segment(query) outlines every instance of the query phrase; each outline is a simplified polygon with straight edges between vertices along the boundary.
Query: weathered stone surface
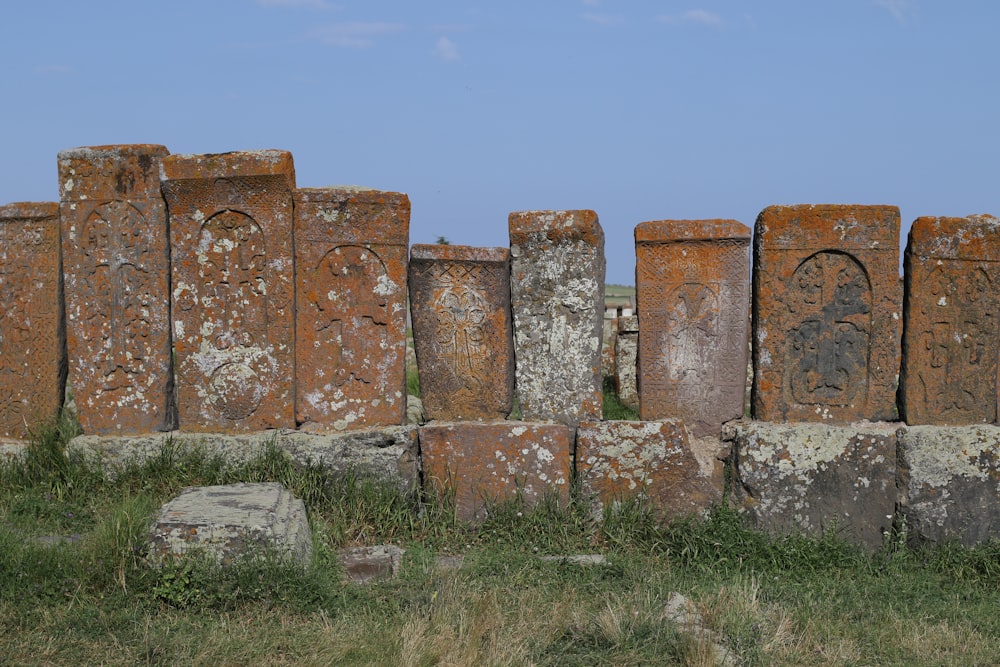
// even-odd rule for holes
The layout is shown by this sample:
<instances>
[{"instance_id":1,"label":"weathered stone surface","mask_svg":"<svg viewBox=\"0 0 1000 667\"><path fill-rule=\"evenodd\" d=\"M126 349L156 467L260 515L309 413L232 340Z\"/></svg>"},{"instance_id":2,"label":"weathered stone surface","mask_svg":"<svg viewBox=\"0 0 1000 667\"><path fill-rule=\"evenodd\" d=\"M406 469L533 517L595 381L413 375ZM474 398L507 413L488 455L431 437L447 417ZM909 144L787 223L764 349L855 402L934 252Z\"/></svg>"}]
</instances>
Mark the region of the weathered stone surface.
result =
<instances>
[{"instance_id":1,"label":"weathered stone surface","mask_svg":"<svg viewBox=\"0 0 1000 667\"><path fill-rule=\"evenodd\" d=\"M695 436L718 436L723 422L744 416L748 334L750 229L734 220L675 220L640 223L635 229L637 306L642 328L638 350L638 382L641 419L681 418Z\"/></svg>"},{"instance_id":2,"label":"weathered stone surface","mask_svg":"<svg viewBox=\"0 0 1000 667\"><path fill-rule=\"evenodd\" d=\"M511 213L509 217L510 250L512 259L511 277L516 369L516 390L523 418L527 420L553 420L573 426L583 420L596 420L602 417L601 345L605 278L604 235L595 212L587 210L572 211L528 211Z\"/></svg>"},{"instance_id":3,"label":"weathered stone surface","mask_svg":"<svg viewBox=\"0 0 1000 667\"><path fill-rule=\"evenodd\" d=\"M446 421L504 419L512 410L514 385L514 361L510 307L510 257L507 249L444 245L414 245L411 250L410 269L410 299L414 343L419 370L420 388L425 415L428 419Z\"/></svg>"},{"instance_id":4,"label":"weathered stone surface","mask_svg":"<svg viewBox=\"0 0 1000 667\"><path fill-rule=\"evenodd\" d=\"M911 538L939 543L954 541L970 546L1000 537L1000 429L994 426L980 425L959 427L913 426L900 431L899 477L902 490L901 511Z\"/></svg>"},{"instance_id":5,"label":"weathered stone surface","mask_svg":"<svg viewBox=\"0 0 1000 667\"><path fill-rule=\"evenodd\" d=\"M312 539L304 505L300 499L295 498L279 483L241 483L221 486L187 487L175 498L163 506L152 528L149 552L149 560L155 564L162 564L174 558L198 552L226 564L246 558L260 557L271 551L300 563L309 564L312 553Z\"/></svg>"},{"instance_id":6,"label":"weathered stone surface","mask_svg":"<svg viewBox=\"0 0 1000 667\"><path fill-rule=\"evenodd\" d=\"M349 187L295 190L296 334L296 419L318 430L339 430L403 424L405 416L405 358L407 259L410 201L405 194Z\"/></svg>"},{"instance_id":7,"label":"weathered stone surface","mask_svg":"<svg viewBox=\"0 0 1000 667\"><path fill-rule=\"evenodd\" d=\"M639 331L638 316L618 317L618 332L616 337L615 385L620 402L633 410L639 410L639 398L637 380L637 366Z\"/></svg>"},{"instance_id":8,"label":"weathered stone surface","mask_svg":"<svg viewBox=\"0 0 1000 667\"><path fill-rule=\"evenodd\" d=\"M238 466L261 456L272 443L299 465L321 467L335 476L348 473L374 477L397 488L404 493L414 493L418 489L420 468L416 426L396 426L334 434L313 434L290 430L271 431L243 434L174 433L130 437L108 436L79 436L70 441L66 450L100 465L105 474L113 478L124 468L160 456L167 445L176 453L197 450L222 457L228 465Z\"/></svg>"},{"instance_id":9,"label":"weathered stone surface","mask_svg":"<svg viewBox=\"0 0 1000 667\"><path fill-rule=\"evenodd\" d=\"M344 569L347 580L353 583L364 584L377 579L391 578L398 575L405 550L396 545L383 545L354 547L343 549L339 552L339 561Z\"/></svg>"},{"instance_id":10,"label":"weathered stone surface","mask_svg":"<svg viewBox=\"0 0 1000 667\"><path fill-rule=\"evenodd\" d=\"M260 151L205 155L175 155L164 159L161 165L162 189L169 207L172 256L172 311L179 424L184 431L242 432L294 426L294 299L292 238L294 173L291 154L284 151Z\"/></svg>"},{"instance_id":11,"label":"weathered stone surface","mask_svg":"<svg viewBox=\"0 0 1000 667\"><path fill-rule=\"evenodd\" d=\"M615 363L616 345L619 317L610 316L606 311L602 323L601 374L603 378L613 378L615 374Z\"/></svg>"},{"instance_id":12,"label":"weathered stone surface","mask_svg":"<svg viewBox=\"0 0 1000 667\"><path fill-rule=\"evenodd\" d=\"M420 427L419 436L425 486L439 494L453 497L458 518L467 521L483 519L490 503L521 497L530 505L549 492L554 492L564 501L568 501L572 450L572 429L560 424L538 424L510 421L490 423L434 423Z\"/></svg>"},{"instance_id":13,"label":"weathered stone surface","mask_svg":"<svg viewBox=\"0 0 1000 667\"><path fill-rule=\"evenodd\" d=\"M896 418L896 388L900 365L901 291L899 276L899 209L893 206L807 205L768 207L757 218L754 237L754 380L752 399L754 417L763 421L827 421L845 423L857 420L892 420Z\"/></svg>"},{"instance_id":14,"label":"weathered stone surface","mask_svg":"<svg viewBox=\"0 0 1000 667\"><path fill-rule=\"evenodd\" d=\"M1000 287L1000 220L990 216L971 216L967 218L918 218L911 227L905 258L905 281L903 359L900 380L900 402L904 420L911 424L958 425L995 422L997 418L998 378Z\"/></svg>"},{"instance_id":15,"label":"weathered stone surface","mask_svg":"<svg viewBox=\"0 0 1000 667\"><path fill-rule=\"evenodd\" d=\"M160 145L116 145L72 149L58 153L61 206L62 242L69 372L79 422L87 434L136 434L167 430L175 426L171 368L171 346L169 320L169 254L166 209L160 192L159 165L169 152Z\"/></svg>"},{"instance_id":16,"label":"weathered stone surface","mask_svg":"<svg viewBox=\"0 0 1000 667\"><path fill-rule=\"evenodd\" d=\"M705 513L713 504L721 500L724 486L721 460L704 470L693 453L684 424L677 419L654 422L615 421L599 422L581 422L577 430L576 469L581 491L585 497L591 497L594 514L600 516L606 507L630 498L642 497L650 502L656 514L664 520Z\"/></svg>"},{"instance_id":17,"label":"weathered stone surface","mask_svg":"<svg viewBox=\"0 0 1000 667\"><path fill-rule=\"evenodd\" d=\"M778 424L740 420L726 424L724 437L734 443L734 499L739 509L757 526L772 533L798 533L819 537L826 531L835 530L844 538L874 550L881 546L884 532L892 527L896 501L896 453L898 424L861 422L843 426L810 423Z\"/></svg>"},{"instance_id":18,"label":"weathered stone surface","mask_svg":"<svg viewBox=\"0 0 1000 667\"><path fill-rule=\"evenodd\" d=\"M56 416L63 401L66 373L63 338L64 332L60 304L62 300L59 225L59 205L55 203L16 203L0 206L0 438L27 439L30 429Z\"/></svg>"}]
</instances>

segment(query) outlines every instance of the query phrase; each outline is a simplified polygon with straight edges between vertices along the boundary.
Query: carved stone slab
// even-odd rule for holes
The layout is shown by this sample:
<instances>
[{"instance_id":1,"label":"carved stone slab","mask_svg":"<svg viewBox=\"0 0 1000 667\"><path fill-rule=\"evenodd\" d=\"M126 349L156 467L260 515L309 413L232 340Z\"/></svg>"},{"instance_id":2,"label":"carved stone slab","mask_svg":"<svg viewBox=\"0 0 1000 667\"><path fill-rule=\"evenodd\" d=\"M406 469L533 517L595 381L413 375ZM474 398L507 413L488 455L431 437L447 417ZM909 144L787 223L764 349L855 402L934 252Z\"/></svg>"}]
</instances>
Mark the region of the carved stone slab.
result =
<instances>
[{"instance_id":1,"label":"carved stone slab","mask_svg":"<svg viewBox=\"0 0 1000 667\"><path fill-rule=\"evenodd\" d=\"M971 216L967 218L918 218L911 227L905 258L906 297L904 311L903 363L901 377L901 407L905 421L911 424L958 425L995 422L997 418L998 384L998 356L1000 352L1000 328L998 324L1000 305L1000 220L990 216Z\"/></svg>"},{"instance_id":2,"label":"carved stone slab","mask_svg":"<svg viewBox=\"0 0 1000 667\"><path fill-rule=\"evenodd\" d=\"M638 347L638 383L641 420L654 420L673 417L681 418L696 437L719 435L722 423L744 415L749 326L748 316L749 302L750 228L734 220L679 220L642 223L635 228L637 305L642 330Z\"/></svg>"},{"instance_id":3,"label":"carved stone slab","mask_svg":"<svg viewBox=\"0 0 1000 667\"><path fill-rule=\"evenodd\" d=\"M615 340L615 384L618 397L621 403L634 410L639 410L639 399L637 383L637 365L639 330L638 316L630 316L617 318L618 330Z\"/></svg>"},{"instance_id":4,"label":"carved stone slab","mask_svg":"<svg viewBox=\"0 0 1000 667\"><path fill-rule=\"evenodd\" d=\"M900 364L901 288L899 277L899 209L893 206L803 205L769 207L760 213L755 226L753 287L754 373L752 400L754 418L767 421L815 421L892 420L896 418L896 387Z\"/></svg>"},{"instance_id":5,"label":"carved stone slab","mask_svg":"<svg viewBox=\"0 0 1000 667\"><path fill-rule=\"evenodd\" d=\"M55 203L17 203L0 206L0 438L27 439L30 430L56 416L63 401L66 365L63 355L63 324L61 316L61 268L59 262L59 205Z\"/></svg>"},{"instance_id":6,"label":"carved stone slab","mask_svg":"<svg viewBox=\"0 0 1000 667\"><path fill-rule=\"evenodd\" d=\"M561 501L568 503L571 467L573 432L569 427L559 424L535 424L513 421L489 423L434 423L419 428L424 485L434 492L454 498L456 517L466 521L483 518L490 504L520 497L529 505L538 501L547 493L555 493Z\"/></svg>"},{"instance_id":7,"label":"carved stone slab","mask_svg":"<svg viewBox=\"0 0 1000 667\"><path fill-rule=\"evenodd\" d=\"M69 374L79 420L85 432L95 434L139 434L171 429L175 422L171 384L169 309L169 254L166 211L160 191L159 164L169 151L160 145L114 145L64 150L58 155Z\"/></svg>"},{"instance_id":8,"label":"carved stone slab","mask_svg":"<svg viewBox=\"0 0 1000 667\"><path fill-rule=\"evenodd\" d=\"M282 150L204 155L177 155L164 159L161 169L162 188L169 207L172 256L172 313L176 360L177 396L180 428L187 431L241 432L294 426L294 298L292 241L294 172L291 154Z\"/></svg>"},{"instance_id":9,"label":"carved stone slab","mask_svg":"<svg viewBox=\"0 0 1000 667\"><path fill-rule=\"evenodd\" d=\"M346 187L295 190L296 314L296 417L306 430L325 432L403 424L406 410L405 375L407 260L410 203L406 194Z\"/></svg>"},{"instance_id":10,"label":"carved stone slab","mask_svg":"<svg viewBox=\"0 0 1000 667\"><path fill-rule=\"evenodd\" d=\"M486 248L446 245L414 245L411 250L410 269L410 296L414 343L419 372L421 397L426 418L447 421L504 419L512 410L514 383L514 361L510 307L510 258L507 248Z\"/></svg>"},{"instance_id":11,"label":"carved stone slab","mask_svg":"<svg viewBox=\"0 0 1000 667\"><path fill-rule=\"evenodd\" d=\"M601 354L605 273L604 234L595 212L587 210L570 211L527 211L511 213L509 217L510 248L512 260L511 276L516 368L516 389L523 417L527 420L553 420L574 426L582 420L600 420L602 413L603 399L601 369Z\"/></svg>"}]
</instances>

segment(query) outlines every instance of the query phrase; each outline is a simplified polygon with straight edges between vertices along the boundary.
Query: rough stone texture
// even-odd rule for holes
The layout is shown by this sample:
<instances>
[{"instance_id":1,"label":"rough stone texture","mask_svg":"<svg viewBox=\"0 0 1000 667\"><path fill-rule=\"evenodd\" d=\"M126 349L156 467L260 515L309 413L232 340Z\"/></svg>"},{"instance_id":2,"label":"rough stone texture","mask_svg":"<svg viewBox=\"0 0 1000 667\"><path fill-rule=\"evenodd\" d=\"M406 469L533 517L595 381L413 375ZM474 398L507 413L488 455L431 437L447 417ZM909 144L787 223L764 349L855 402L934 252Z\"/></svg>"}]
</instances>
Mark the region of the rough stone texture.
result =
<instances>
[{"instance_id":1,"label":"rough stone texture","mask_svg":"<svg viewBox=\"0 0 1000 667\"><path fill-rule=\"evenodd\" d=\"M599 422L581 422L577 431L576 454L576 469L581 491L585 497L593 498L592 510L596 516L602 515L605 507L633 497L642 497L649 500L655 513L663 520L705 513L713 504L721 500L724 486L722 461L703 469L693 452L684 424L677 419L654 422L617 421Z\"/></svg>"},{"instance_id":2,"label":"rough stone texture","mask_svg":"<svg viewBox=\"0 0 1000 667\"><path fill-rule=\"evenodd\" d=\"M504 419L513 407L514 361L510 307L510 257L507 249L444 245L414 245L411 250L410 269L410 298L413 333L424 412L427 419L447 421Z\"/></svg>"},{"instance_id":3,"label":"rough stone texture","mask_svg":"<svg viewBox=\"0 0 1000 667\"><path fill-rule=\"evenodd\" d=\"M241 483L221 486L187 487L175 498L164 505L152 527L149 554L150 561L155 564L162 564L174 558L196 553L207 555L226 565L245 558L262 556L271 551L300 563L309 564L312 553L312 539L303 502L293 496L279 483Z\"/></svg>"},{"instance_id":4,"label":"rough stone texture","mask_svg":"<svg viewBox=\"0 0 1000 667\"><path fill-rule=\"evenodd\" d=\"M166 209L160 192L159 165L169 152L160 145L115 145L71 149L59 153L58 160L61 205L63 261L69 374L80 424L87 434L138 434L173 429L176 419L173 407L169 315L169 254Z\"/></svg>"},{"instance_id":5,"label":"rough stone texture","mask_svg":"<svg viewBox=\"0 0 1000 667\"><path fill-rule=\"evenodd\" d=\"M958 427L913 426L900 432L899 478L902 490L901 511L911 538L939 543L954 541L971 546L1000 537L1000 429L994 426L979 425Z\"/></svg>"},{"instance_id":6,"label":"rough stone texture","mask_svg":"<svg viewBox=\"0 0 1000 667\"><path fill-rule=\"evenodd\" d=\"M228 435L212 434L173 433L131 437L101 436L80 436L70 441L68 451L99 464L107 476L114 478L125 466L142 463L161 454L168 443L178 453L197 449L212 455L220 455L228 465L237 466L263 454L272 442L298 465L321 467L335 475L349 473L374 477L394 486L404 493L415 493L419 487L420 465L416 426L397 426L377 429L353 431L341 434L312 434L289 430Z\"/></svg>"},{"instance_id":7,"label":"rough stone texture","mask_svg":"<svg viewBox=\"0 0 1000 667\"><path fill-rule=\"evenodd\" d=\"M637 381L637 366L639 331L638 316L618 317L618 330L615 342L615 385L620 402L633 410L638 410L640 405Z\"/></svg>"},{"instance_id":8,"label":"rough stone texture","mask_svg":"<svg viewBox=\"0 0 1000 667\"><path fill-rule=\"evenodd\" d=\"M405 417L405 364L407 253L409 238L410 201L405 194L349 187L295 190L296 334L296 419L327 431L403 424Z\"/></svg>"},{"instance_id":9,"label":"rough stone texture","mask_svg":"<svg viewBox=\"0 0 1000 667\"><path fill-rule=\"evenodd\" d=\"M990 216L971 216L967 218L918 218L911 227L905 258L905 281L903 359L900 380L900 405L904 420L911 424L960 425L997 422L998 378L1000 288L1000 220Z\"/></svg>"},{"instance_id":10,"label":"rough stone texture","mask_svg":"<svg viewBox=\"0 0 1000 667\"><path fill-rule=\"evenodd\" d=\"M457 516L460 520L471 521L484 517L490 503L512 499L519 495L530 505L549 492L555 492L561 500L568 502L572 451L572 429L560 424L538 424L510 421L491 423L476 423L430 424L420 428L419 436L425 487L441 495L453 497Z\"/></svg>"},{"instance_id":11,"label":"rough stone texture","mask_svg":"<svg viewBox=\"0 0 1000 667\"><path fill-rule=\"evenodd\" d=\"M726 439L733 441L734 465L734 499L738 507L758 527L772 533L800 533L819 538L825 531L835 530L844 538L873 550L881 547L884 532L892 527L896 502L896 453L898 424L861 422L843 426L810 423L776 424L741 420L729 423L724 427Z\"/></svg>"},{"instance_id":12,"label":"rough stone texture","mask_svg":"<svg viewBox=\"0 0 1000 667\"><path fill-rule=\"evenodd\" d=\"M161 165L162 188L169 207L172 256L172 312L179 425L184 431L241 432L294 426L294 297L292 240L294 172L291 153L283 151L260 151L205 155L175 155L164 159Z\"/></svg>"},{"instance_id":13,"label":"rough stone texture","mask_svg":"<svg viewBox=\"0 0 1000 667\"><path fill-rule=\"evenodd\" d=\"M0 439L26 440L31 429L55 417L63 401L66 375L66 362L64 356L64 331L60 304L62 299L60 258L59 205L55 203L15 203L0 207Z\"/></svg>"},{"instance_id":14,"label":"rough stone texture","mask_svg":"<svg viewBox=\"0 0 1000 667\"><path fill-rule=\"evenodd\" d=\"M828 421L844 424L855 420L890 421L896 418L896 389L900 365L901 291L899 276L899 209L893 206L807 205L768 207L757 218L754 237L754 380L752 399L754 417L763 421Z\"/></svg>"},{"instance_id":15,"label":"rough stone texture","mask_svg":"<svg viewBox=\"0 0 1000 667\"><path fill-rule=\"evenodd\" d=\"M556 421L574 426L581 421L601 419L602 413L601 347L605 277L604 234L595 212L587 210L571 211L528 211L511 213L509 217L510 250L512 259L511 277L516 369L516 390L523 418L527 420Z\"/></svg>"},{"instance_id":16,"label":"rough stone texture","mask_svg":"<svg viewBox=\"0 0 1000 667\"><path fill-rule=\"evenodd\" d=\"M680 417L695 436L719 436L723 422L744 416L748 334L750 229L735 220L677 220L640 223L635 229L637 306L642 329L638 347L638 379L641 420Z\"/></svg>"},{"instance_id":17,"label":"rough stone texture","mask_svg":"<svg viewBox=\"0 0 1000 667\"><path fill-rule=\"evenodd\" d=\"M339 561L344 569L347 580L353 583L364 584L377 579L391 578L398 575L405 550L395 545L378 545L355 547L344 549L339 552Z\"/></svg>"},{"instance_id":18,"label":"rough stone texture","mask_svg":"<svg viewBox=\"0 0 1000 667\"><path fill-rule=\"evenodd\" d=\"M610 316L606 312L602 324L601 374L602 378L615 377L616 346L619 318Z\"/></svg>"}]
</instances>

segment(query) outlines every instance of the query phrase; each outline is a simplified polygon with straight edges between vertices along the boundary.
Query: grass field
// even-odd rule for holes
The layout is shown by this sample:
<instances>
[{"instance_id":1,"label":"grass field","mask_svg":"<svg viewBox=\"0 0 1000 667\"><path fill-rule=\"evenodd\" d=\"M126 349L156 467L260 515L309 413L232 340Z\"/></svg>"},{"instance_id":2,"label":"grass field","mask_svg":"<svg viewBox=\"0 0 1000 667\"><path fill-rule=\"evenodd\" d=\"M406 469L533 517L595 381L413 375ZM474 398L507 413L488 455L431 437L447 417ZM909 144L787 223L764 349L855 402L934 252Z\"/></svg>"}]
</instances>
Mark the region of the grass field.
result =
<instances>
[{"instance_id":1,"label":"grass field","mask_svg":"<svg viewBox=\"0 0 1000 667\"><path fill-rule=\"evenodd\" d=\"M548 502L532 509L512 503L494 507L487 521L476 528L456 522L446 502L428 499L422 504L370 480L354 477L332 479L317 469L298 469L275 450L234 470L206 453L165 447L158 458L122 471L110 482L101 471L66 456L63 444L73 428L67 423L38 434L25 459L0 466L0 664L427 665L710 665L710 633L748 665L995 665L1000 659L1000 543L967 550L953 546L913 551L896 535L875 555L864 554L834 539L770 538L746 529L734 512L719 506L705 519L658 526L640 503L629 502L597 523L583 510ZM144 562L146 532L154 509L184 486L238 481L281 481L306 502L314 535L314 563L305 570L267 559L223 569L199 560L155 570ZM342 583L336 550L347 545L391 543L407 549L400 577L366 586ZM669 620L664 603L674 591L690 597L701 613L706 631L688 631ZM544 562L538 556L604 553L607 564L585 566L564 561ZM463 555L460 569L443 569L436 564L440 555Z\"/></svg>"}]
</instances>

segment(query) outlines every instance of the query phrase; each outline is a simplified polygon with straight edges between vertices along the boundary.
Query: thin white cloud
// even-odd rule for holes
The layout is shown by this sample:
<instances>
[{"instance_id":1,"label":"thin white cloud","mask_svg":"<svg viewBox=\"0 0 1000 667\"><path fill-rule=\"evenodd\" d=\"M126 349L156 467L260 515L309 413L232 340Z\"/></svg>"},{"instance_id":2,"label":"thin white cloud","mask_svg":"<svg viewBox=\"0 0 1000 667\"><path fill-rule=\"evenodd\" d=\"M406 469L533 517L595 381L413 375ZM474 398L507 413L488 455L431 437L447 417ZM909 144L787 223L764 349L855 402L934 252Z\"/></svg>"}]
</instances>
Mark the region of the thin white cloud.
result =
<instances>
[{"instance_id":1,"label":"thin white cloud","mask_svg":"<svg viewBox=\"0 0 1000 667\"><path fill-rule=\"evenodd\" d=\"M258 5L264 7L284 7L303 8L321 10L340 9L340 6L336 5L325 0L257 0Z\"/></svg>"},{"instance_id":2,"label":"thin white cloud","mask_svg":"<svg viewBox=\"0 0 1000 667\"><path fill-rule=\"evenodd\" d=\"M597 24L609 26L622 23L624 19L620 16L589 12L582 14L582 18L586 21Z\"/></svg>"},{"instance_id":3,"label":"thin white cloud","mask_svg":"<svg viewBox=\"0 0 1000 667\"><path fill-rule=\"evenodd\" d=\"M328 45L346 48L370 48L376 44L376 38L400 32L406 29L405 24L385 22L342 22L319 27L310 32L309 36L318 40Z\"/></svg>"},{"instance_id":4,"label":"thin white cloud","mask_svg":"<svg viewBox=\"0 0 1000 667\"><path fill-rule=\"evenodd\" d=\"M460 61L461 57L457 45L452 41L443 35L436 43L432 53L446 62L451 62Z\"/></svg>"},{"instance_id":5,"label":"thin white cloud","mask_svg":"<svg viewBox=\"0 0 1000 667\"><path fill-rule=\"evenodd\" d=\"M694 23L708 26L717 27L722 25L722 19L717 13L708 11L703 9L692 9L676 15L662 15L657 17L658 21L669 24Z\"/></svg>"},{"instance_id":6,"label":"thin white cloud","mask_svg":"<svg viewBox=\"0 0 1000 667\"><path fill-rule=\"evenodd\" d=\"M909 4L908 0L874 0L876 6L880 7L889 11L896 20L901 23L905 22L909 8Z\"/></svg>"}]
</instances>

